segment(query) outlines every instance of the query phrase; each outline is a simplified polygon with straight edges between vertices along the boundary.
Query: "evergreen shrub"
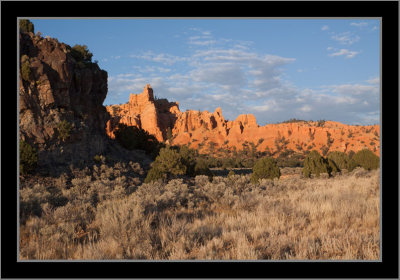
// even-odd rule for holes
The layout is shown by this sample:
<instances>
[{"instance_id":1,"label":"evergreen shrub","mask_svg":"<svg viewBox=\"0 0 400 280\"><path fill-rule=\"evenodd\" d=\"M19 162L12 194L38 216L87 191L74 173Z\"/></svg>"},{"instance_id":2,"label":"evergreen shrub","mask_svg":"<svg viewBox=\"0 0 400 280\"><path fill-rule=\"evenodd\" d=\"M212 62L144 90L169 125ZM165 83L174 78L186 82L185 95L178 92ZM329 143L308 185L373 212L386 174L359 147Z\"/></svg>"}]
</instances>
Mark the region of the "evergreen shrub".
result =
<instances>
[{"instance_id":1,"label":"evergreen shrub","mask_svg":"<svg viewBox=\"0 0 400 280\"><path fill-rule=\"evenodd\" d=\"M367 170L369 170L376 169L380 167L380 160L378 156L368 149L363 149L354 154L353 159L357 166L360 166Z\"/></svg>"},{"instance_id":2,"label":"evergreen shrub","mask_svg":"<svg viewBox=\"0 0 400 280\"><path fill-rule=\"evenodd\" d=\"M305 177L311 177L311 174L313 174L317 177L319 177L321 173L326 173L330 174L331 172L331 167L329 166L329 162L318 153L318 151L314 150L313 149L306 157L304 161L303 173Z\"/></svg>"},{"instance_id":3,"label":"evergreen shrub","mask_svg":"<svg viewBox=\"0 0 400 280\"><path fill-rule=\"evenodd\" d=\"M278 166L274 159L270 157L266 157L261 159L256 162L253 168L253 172L251 176L251 182L256 183L261 179L267 178L268 179L279 178L281 174Z\"/></svg>"}]
</instances>

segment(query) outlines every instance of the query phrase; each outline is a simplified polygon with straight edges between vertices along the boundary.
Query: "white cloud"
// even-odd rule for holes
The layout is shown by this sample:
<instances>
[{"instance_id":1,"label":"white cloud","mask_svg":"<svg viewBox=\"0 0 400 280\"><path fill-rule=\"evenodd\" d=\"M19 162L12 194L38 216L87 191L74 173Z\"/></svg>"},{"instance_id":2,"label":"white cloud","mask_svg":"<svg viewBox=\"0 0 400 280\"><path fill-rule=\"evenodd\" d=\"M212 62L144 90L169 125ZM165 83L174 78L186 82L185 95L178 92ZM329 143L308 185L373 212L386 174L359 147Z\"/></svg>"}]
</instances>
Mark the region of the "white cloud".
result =
<instances>
[{"instance_id":1,"label":"white cloud","mask_svg":"<svg viewBox=\"0 0 400 280\"><path fill-rule=\"evenodd\" d=\"M192 53L184 57L150 51L132 55L132 58L151 61L148 66L143 67L133 66L134 72L109 76L109 93L107 99L108 105L128 101L129 93L140 93L146 84L150 82L156 96L179 102L179 106L182 111L186 109L214 111L216 107L221 106L225 119L235 119L239 114L254 113L260 125L295 118L308 120L327 119L348 123L370 124L379 122L379 79L372 77L362 83L331 85L315 88L299 89L289 84L285 75L285 66L296 61L295 58L282 57L278 55L255 52L250 47L253 42L216 38L210 32L199 29L192 29L186 36ZM332 47L327 47L328 56L353 58L361 52L345 48L339 49ZM341 41L349 44L354 37L352 33L335 35L348 36ZM181 61L184 71L174 65L174 68L164 65L172 65ZM308 70L295 65L299 72ZM200 42L216 41L209 45Z\"/></svg>"},{"instance_id":2,"label":"white cloud","mask_svg":"<svg viewBox=\"0 0 400 280\"><path fill-rule=\"evenodd\" d=\"M360 28L368 26L368 22L353 22L349 24L352 26L360 27Z\"/></svg>"},{"instance_id":3,"label":"white cloud","mask_svg":"<svg viewBox=\"0 0 400 280\"><path fill-rule=\"evenodd\" d=\"M377 77L367 80L368 83L373 84L379 84L380 82L380 78L378 77Z\"/></svg>"},{"instance_id":4,"label":"white cloud","mask_svg":"<svg viewBox=\"0 0 400 280\"><path fill-rule=\"evenodd\" d=\"M326 25L325 25L323 26L322 26L321 30L324 31L329 29L330 28Z\"/></svg>"},{"instance_id":5,"label":"white cloud","mask_svg":"<svg viewBox=\"0 0 400 280\"><path fill-rule=\"evenodd\" d=\"M139 55L133 54L128 57L132 58L141 59L162 63L166 65L171 65L177 62L185 61L189 59L185 57L176 56L169 54L159 53L161 54L156 54L150 50Z\"/></svg>"},{"instance_id":6,"label":"white cloud","mask_svg":"<svg viewBox=\"0 0 400 280\"><path fill-rule=\"evenodd\" d=\"M354 34L348 31L346 32L344 32L331 36L332 39L340 43L340 44L349 45L353 44L359 41L360 40L360 36Z\"/></svg>"},{"instance_id":7,"label":"white cloud","mask_svg":"<svg viewBox=\"0 0 400 280\"><path fill-rule=\"evenodd\" d=\"M301 111L306 112L310 112L312 110L311 106L307 105L305 105L301 107L300 110Z\"/></svg>"},{"instance_id":8,"label":"white cloud","mask_svg":"<svg viewBox=\"0 0 400 280\"><path fill-rule=\"evenodd\" d=\"M345 56L347 58L352 58L356 56L356 55L360 53L360 52L355 51L351 51L347 49L341 49L333 53L329 54L328 55L332 57L337 56Z\"/></svg>"}]
</instances>

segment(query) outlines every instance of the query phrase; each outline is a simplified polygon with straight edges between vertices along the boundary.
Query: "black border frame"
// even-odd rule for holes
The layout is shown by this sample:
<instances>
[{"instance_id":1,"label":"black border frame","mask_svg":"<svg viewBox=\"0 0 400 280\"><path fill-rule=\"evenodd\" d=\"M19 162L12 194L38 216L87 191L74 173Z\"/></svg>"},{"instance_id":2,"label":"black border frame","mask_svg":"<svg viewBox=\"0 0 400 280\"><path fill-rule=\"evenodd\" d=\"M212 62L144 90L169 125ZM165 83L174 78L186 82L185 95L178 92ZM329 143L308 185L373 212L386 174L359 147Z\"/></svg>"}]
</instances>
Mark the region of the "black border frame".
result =
<instances>
[{"instance_id":1,"label":"black border frame","mask_svg":"<svg viewBox=\"0 0 400 280\"><path fill-rule=\"evenodd\" d=\"M1 216L1 278L173 278L341 278L399 278L398 259L398 144L398 71L398 17L399 5L398 1L328 1L321 2L307 1L251 1L245 2L233 1L207 2L199 1L183 2L179 1L123 2L105 2L101 1L79 2L42 2L27 1L23 2L1 1L1 31L2 35L1 54L1 100L2 112L1 125L3 134L2 141ZM339 17L382 17L382 81L382 109L381 138L386 144L381 146L382 160L382 261L372 262L334 262L328 261L286 262L145 262L17 262L17 191L16 165L17 143L14 139L17 135L16 122L11 121L11 117L16 119L17 113L17 89L17 67L15 58L17 57L17 17L200 17L316 17L320 18ZM393 164L392 158L397 156L397 161ZM9 156L7 152L12 150L13 156Z\"/></svg>"}]
</instances>

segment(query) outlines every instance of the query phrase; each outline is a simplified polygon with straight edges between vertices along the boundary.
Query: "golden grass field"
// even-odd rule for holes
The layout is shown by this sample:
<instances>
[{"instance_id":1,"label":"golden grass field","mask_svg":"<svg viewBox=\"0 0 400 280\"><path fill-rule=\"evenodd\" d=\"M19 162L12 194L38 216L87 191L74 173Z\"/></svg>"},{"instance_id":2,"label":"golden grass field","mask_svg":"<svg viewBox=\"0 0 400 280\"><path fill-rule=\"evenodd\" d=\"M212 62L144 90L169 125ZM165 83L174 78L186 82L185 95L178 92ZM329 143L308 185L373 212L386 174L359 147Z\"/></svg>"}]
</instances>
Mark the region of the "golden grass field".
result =
<instances>
[{"instance_id":1,"label":"golden grass field","mask_svg":"<svg viewBox=\"0 0 400 280\"><path fill-rule=\"evenodd\" d=\"M380 260L380 170L366 171L359 167L350 173L337 175L333 177L306 179L297 174L273 180L262 179L259 184L250 184L250 175L235 175L228 177L214 177L211 183L206 176L198 176L194 179L177 179L164 183L158 182L142 185L138 178L123 176L124 172L140 173L140 167L131 164L126 166L100 167L94 172L82 172L69 180L65 176L55 179L53 184L38 183L20 188L20 204L21 208L19 254L20 259L82 259L87 260L110 259L187 260ZM42 212L40 218L32 213Z\"/></svg>"}]
</instances>

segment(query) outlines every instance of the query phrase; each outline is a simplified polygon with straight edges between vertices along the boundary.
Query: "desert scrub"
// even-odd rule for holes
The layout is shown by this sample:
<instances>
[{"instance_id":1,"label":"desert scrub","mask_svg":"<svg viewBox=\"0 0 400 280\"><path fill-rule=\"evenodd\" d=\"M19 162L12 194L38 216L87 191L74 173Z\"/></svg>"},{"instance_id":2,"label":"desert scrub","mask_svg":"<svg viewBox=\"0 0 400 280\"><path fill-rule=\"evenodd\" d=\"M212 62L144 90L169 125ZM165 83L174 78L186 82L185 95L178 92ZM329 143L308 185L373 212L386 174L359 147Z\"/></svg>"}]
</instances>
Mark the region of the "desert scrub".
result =
<instances>
[{"instance_id":1,"label":"desert scrub","mask_svg":"<svg viewBox=\"0 0 400 280\"><path fill-rule=\"evenodd\" d=\"M329 165L328 161L317 152L319 151L313 150L306 157L304 161L303 173L305 177L311 177L311 174L313 174L317 177L319 177L321 173L325 173L330 174L331 172L331 168Z\"/></svg>"},{"instance_id":2,"label":"desert scrub","mask_svg":"<svg viewBox=\"0 0 400 280\"><path fill-rule=\"evenodd\" d=\"M380 160L378 156L377 156L371 151L367 149L363 149L354 154L352 158L357 165L362 167L367 170L369 170L376 169L380 167Z\"/></svg>"},{"instance_id":3,"label":"desert scrub","mask_svg":"<svg viewBox=\"0 0 400 280\"><path fill-rule=\"evenodd\" d=\"M41 209L41 215L27 215L26 223L20 227L20 259L211 259L219 260L244 259L293 259L302 260L327 259L378 260L380 255L379 214L379 169L370 171L358 168L345 176L336 176L330 179L316 178L312 179L292 178L281 180L261 179L257 185L250 182L251 175L234 175L228 178L215 176L210 183L208 176L197 176L193 179L175 179L164 183L160 181L142 184L132 193L124 192L121 184L131 179L121 176L111 180L96 179L88 175L71 179L71 187L61 189L63 196L68 197L68 203L63 206L51 207L48 198L53 190L38 184L33 188L23 188L21 195L24 202L36 200Z\"/></svg>"},{"instance_id":4,"label":"desert scrub","mask_svg":"<svg viewBox=\"0 0 400 280\"><path fill-rule=\"evenodd\" d=\"M20 140L19 146L20 160L19 166L20 168L20 174L25 174L33 172L36 166L38 161L38 157L36 149L34 148L23 140Z\"/></svg>"},{"instance_id":5,"label":"desert scrub","mask_svg":"<svg viewBox=\"0 0 400 280\"><path fill-rule=\"evenodd\" d=\"M274 159L269 157L265 157L256 162L256 163L253 168L253 172L251 178L252 183L257 183L259 179L270 178L268 179L278 178L279 180L280 174L280 170Z\"/></svg>"}]
</instances>

